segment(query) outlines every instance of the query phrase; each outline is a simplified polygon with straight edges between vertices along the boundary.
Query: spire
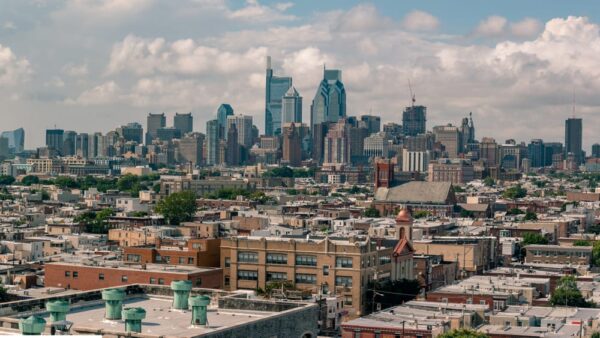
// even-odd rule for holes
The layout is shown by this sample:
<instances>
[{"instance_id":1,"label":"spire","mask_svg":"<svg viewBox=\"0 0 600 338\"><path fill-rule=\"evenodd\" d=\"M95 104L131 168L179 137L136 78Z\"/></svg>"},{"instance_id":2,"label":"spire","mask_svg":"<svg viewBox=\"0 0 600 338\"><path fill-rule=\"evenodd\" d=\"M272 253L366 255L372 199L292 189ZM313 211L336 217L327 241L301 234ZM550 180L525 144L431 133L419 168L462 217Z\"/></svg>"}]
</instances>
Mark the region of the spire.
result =
<instances>
[{"instance_id":1,"label":"spire","mask_svg":"<svg viewBox=\"0 0 600 338\"><path fill-rule=\"evenodd\" d=\"M267 56L266 59L266 66L267 70L270 70L271 68L271 56Z\"/></svg>"}]
</instances>

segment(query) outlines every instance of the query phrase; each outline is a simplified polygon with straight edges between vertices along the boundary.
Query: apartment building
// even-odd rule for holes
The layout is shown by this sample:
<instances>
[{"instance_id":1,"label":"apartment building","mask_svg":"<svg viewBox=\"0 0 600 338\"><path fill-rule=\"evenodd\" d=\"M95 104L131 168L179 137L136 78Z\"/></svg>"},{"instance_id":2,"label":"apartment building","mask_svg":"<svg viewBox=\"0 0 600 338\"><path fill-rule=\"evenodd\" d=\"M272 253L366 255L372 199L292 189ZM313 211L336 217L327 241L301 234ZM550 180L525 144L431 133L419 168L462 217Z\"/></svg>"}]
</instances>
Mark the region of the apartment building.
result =
<instances>
[{"instance_id":1,"label":"apartment building","mask_svg":"<svg viewBox=\"0 0 600 338\"><path fill-rule=\"evenodd\" d=\"M590 265L592 260L592 246L574 246L544 245L529 245L525 247L526 253L525 262L528 263L544 264L583 265Z\"/></svg>"},{"instance_id":2,"label":"apartment building","mask_svg":"<svg viewBox=\"0 0 600 338\"><path fill-rule=\"evenodd\" d=\"M123 251L125 262L134 263L148 263L182 265L202 267L220 267L219 255L220 245L220 239L193 239L185 240L163 239L159 237L154 245L131 247L125 247Z\"/></svg>"}]
</instances>

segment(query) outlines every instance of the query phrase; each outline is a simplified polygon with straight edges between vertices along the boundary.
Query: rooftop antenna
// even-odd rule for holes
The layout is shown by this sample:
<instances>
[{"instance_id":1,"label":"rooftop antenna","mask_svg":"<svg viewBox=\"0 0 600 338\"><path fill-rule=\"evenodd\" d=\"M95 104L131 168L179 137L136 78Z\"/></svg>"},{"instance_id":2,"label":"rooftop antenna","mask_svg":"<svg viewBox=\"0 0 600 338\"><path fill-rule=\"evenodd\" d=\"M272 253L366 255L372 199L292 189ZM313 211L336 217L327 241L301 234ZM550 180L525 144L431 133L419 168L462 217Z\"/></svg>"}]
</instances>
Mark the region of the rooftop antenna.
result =
<instances>
[{"instance_id":1,"label":"rooftop antenna","mask_svg":"<svg viewBox=\"0 0 600 338\"><path fill-rule=\"evenodd\" d=\"M414 107L414 105L416 101L415 94L413 92L411 84L410 77L408 80L408 84L411 97L411 107Z\"/></svg>"},{"instance_id":2,"label":"rooftop antenna","mask_svg":"<svg viewBox=\"0 0 600 338\"><path fill-rule=\"evenodd\" d=\"M575 118L575 90L573 86L572 99L572 118Z\"/></svg>"}]
</instances>

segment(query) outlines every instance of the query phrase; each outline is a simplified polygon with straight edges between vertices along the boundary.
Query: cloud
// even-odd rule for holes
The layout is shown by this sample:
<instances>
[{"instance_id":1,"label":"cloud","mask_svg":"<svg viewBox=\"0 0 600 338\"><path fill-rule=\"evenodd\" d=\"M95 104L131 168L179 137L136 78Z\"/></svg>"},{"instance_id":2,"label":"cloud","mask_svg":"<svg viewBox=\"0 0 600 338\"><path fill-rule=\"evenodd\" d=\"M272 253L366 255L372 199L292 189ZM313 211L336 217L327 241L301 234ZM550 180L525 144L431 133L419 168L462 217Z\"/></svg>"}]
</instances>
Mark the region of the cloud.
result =
<instances>
[{"instance_id":1,"label":"cloud","mask_svg":"<svg viewBox=\"0 0 600 338\"><path fill-rule=\"evenodd\" d=\"M439 20L434 16L428 13L423 11L416 10L407 14L404 18L402 22L404 28L411 31L431 31L436 30L439 26Z\"/></svg>"},{"instance_id":2,"label":"cloud","mask_svg":"<svg viewBox=\"0 0 600 338\"><path fill-rule=\"evenodd\" d=\"M505 17L499 16L494 15L487 18L479 23L475 30L475 34L479 36L490 37L499 36L504 34L508 21Z\"/></svg>"},{"instance_id":3,"label":"cloud","mask_svg":"<svg viewBox=\"0 0 600 338\"><path fill-rule=\"evenodd\" d=\"M531 18L526 18L518 22L510 23L510 31L514 36L527 38L532 37L536 35L540 32L542 28L542 24L537 19Z\"/></svg>"},{"instance_id":4,"label":"cloud","mask_svg":"<svg viewBox=\"0 0 600 338\"><path fill-rule=\"evenodd\" d=\"M63 67L63 72L68 75L72 77L82 77L87 76L89 72L88 68L87 63L83 63L85 64L76 65L72 64L68 64Z\"/></svg>"},{"instance_id":5,"label":"cloud","mask_svg":"<svg viewBox=\"0 0 600 338\"><path fill-rule=\"evenodd\" d=\"M120 99L120 88L118 84L113 81L109 81L104 83L83 92L74 100L67 99L65 102L68 104L77 104L86 106L91 105L95 105L110 104L114 103Z\"/></svg>"},{"instance_id":6,"label":"cloud","mask_svg":"<svg viewBox=\"0 0 600 338\"><path fill-rule=\"evenodd\" d=\"M228 12L228 18L238 20L249 22L258 22L262 23L280 21L288 21L296 19L296 17L289 14L285 14L285 11L294 5L291 3L279 3L272 7L260 4L257 0L247 0L245 6L237 10Z\"/></svg>"},{"instance_id":7,"label":"cloud","mask_svg":"<svg viewBox=\"0 0 600 338\"><path fill-rule=\"evenodd\" d=\"M33 71L28 60L24 58L18 58L9 47L4 46L0 44L0 86L14 86L28 80Z\"/></svg>"}]
</instances>

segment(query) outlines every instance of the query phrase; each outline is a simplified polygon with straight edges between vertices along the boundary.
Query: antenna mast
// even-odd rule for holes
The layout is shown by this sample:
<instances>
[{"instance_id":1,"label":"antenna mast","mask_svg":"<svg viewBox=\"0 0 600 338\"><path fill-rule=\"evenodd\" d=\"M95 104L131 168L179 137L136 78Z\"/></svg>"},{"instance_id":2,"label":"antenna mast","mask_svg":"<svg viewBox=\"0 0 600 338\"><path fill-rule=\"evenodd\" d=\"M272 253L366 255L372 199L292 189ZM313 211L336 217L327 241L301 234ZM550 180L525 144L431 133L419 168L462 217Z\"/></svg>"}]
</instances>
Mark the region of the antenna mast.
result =
<instances>
[{"instance_id":1,"label":"antenna mast","mask_svg":"<svg viewBox=\"0 0 600 338\"><path fill-rule=\"evenodd\" d=\"M413 92L411 84L410 78L408 79L408 83L411 99L411 107L414 107L414 105L416 101L415 94Z\"/></svg>"},{"instance_id":2,"label":"antenna mast","mask_svg":"<svg viewBox=\"0 0 600 338\"><path fill-rule=\"evenodd\" d=\"M572 100L572 118L575 118L575 91L573 87Z\"/></svg>"}]
</instances>

